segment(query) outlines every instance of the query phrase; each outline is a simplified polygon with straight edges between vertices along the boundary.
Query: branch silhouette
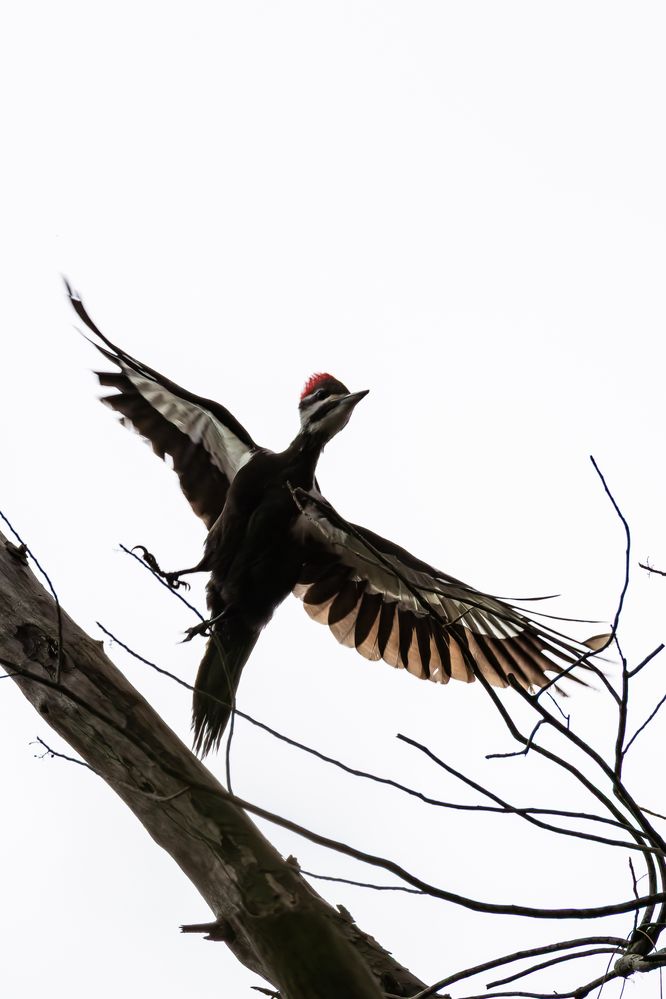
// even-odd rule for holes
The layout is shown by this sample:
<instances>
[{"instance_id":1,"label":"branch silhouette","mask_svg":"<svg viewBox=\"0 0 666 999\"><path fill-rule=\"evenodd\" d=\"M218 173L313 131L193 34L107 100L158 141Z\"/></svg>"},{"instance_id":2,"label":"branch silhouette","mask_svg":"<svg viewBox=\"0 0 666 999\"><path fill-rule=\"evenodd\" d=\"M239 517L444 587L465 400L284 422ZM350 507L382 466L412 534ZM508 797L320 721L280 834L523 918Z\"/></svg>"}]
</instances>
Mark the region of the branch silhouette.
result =
<instances>
[{"instance_id":1,"label":"branch silhouette","mask_svg":"<svg viewBox=\"0 0 666 999\"><path fill-rule=\"evenodd\" d=\"M203 874L182 858L168 810L178 809L178 824L221 816L236 829L253 858L251 891L258 891L268 875L287 885L303 902L308 918L298 923L298 933L324 932L329 955L344 953L343 966L355 982L344 995L425 998L475 975L528 960L534 962L486 985L488 989L509 984L561 964L616 954L614 967L558 997L582 998L605 983L663 966L664 958L656 946L666 922L666 841L647 816L665 817L638 804L623 778L622 765L630 748L654 720L666 700L666 694L628 738L627 722L632 680L664 649L662 644L630 669L618 643L617 633L629 580L631 541L629 526L593 458L592 462L625 534L625 571L611 635L621 657L620 689L584 655L565 670L565 675L584 662L599 677L617 709L611 765L577 733L555 700L551 711L541 697L559 677L535 694L525 690L510 676L510 684L537 720L528 733L522 731L502 698L481 674L479 681L523 755L537 755L583 786L595 808L576 810L516 805L440 758L426 744L401 733L397 737L480 797L477 804L442 800L392 778L367 772L307 745L237 709L233 715L285 744L357 779L370 781L422 802L423 806L471 812L513 815L551 835L570 837L644 857L648 891L639 896L637 876L631 864L634 897L608 904L558 908L492 903L451 892L422 878L389 859L320 833L231 793L219 785L112 666L96 642L81 633L60 608L55 589L44 573L54 599L52 604L22 562L33 553L15 533L22 548L0 543L0 585L23 594L22 606L31 606L31 623L14 620L9 600L1 620L0 662L49 723L81 754L82 760L60 752L38 736L43 755L83 764L109 783L180 864L212 906L216 922L185 927L188 932L206 932L211 939L224 940L239 959L268 979L282 999L297 999L285 954L275 955L275 942L286 943L273 924L268 939L255 940L237 907L232 886L202 885ZM427 987L352 923L320 898L303 878L352 885L374 892L402 892L429 896L488 915L510 915L539 920L588 919L626 914L635 917L626 937L591 935L516 951L450 974ZM391 874L402 883L388 884L337 876L334 872L301 871L295 862L283 862L246 818L250 813L332 851ZM100 623L103 633L139 662L191 692L193 686L131 648ZM550 731L597 772L589 778L580 768L542 743L543 732ZM130 775L103 751L109 740L121 740L124 748L140 760ZM127 725L127 709L140 703L151 724ZM551 997L553 992L503 992L483 995ZM591 831L590 824L623 832L623 838ZM272 907L269 917L283 924L285 913ZM200 617L199 612L174 589L166 588ZM489 757L508 757L516 753L492 753ZM121 547L145 566L132 551Z\"/></svg>"}]
</instances>

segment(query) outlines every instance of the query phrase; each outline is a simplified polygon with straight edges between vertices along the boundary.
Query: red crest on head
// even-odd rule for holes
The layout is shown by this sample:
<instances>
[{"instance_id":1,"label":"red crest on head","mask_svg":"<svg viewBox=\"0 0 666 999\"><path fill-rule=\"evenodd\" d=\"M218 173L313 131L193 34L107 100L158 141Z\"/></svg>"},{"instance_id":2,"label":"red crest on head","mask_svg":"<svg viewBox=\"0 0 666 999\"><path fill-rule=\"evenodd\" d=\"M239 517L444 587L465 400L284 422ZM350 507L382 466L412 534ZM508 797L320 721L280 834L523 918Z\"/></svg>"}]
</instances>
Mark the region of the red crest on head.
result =
<instances>
[{"instance_id":1,"label":"red crest on head","mask_svg":"<svg viewBox=\"0 0 666 999\"><path fill-rule=\"evenodd\" d=\"M327 373L314 373L305 384L300 398L303 399L312 392L323 382L327 380L332 380L333 376Z\"/></svg>"}]
</instances>

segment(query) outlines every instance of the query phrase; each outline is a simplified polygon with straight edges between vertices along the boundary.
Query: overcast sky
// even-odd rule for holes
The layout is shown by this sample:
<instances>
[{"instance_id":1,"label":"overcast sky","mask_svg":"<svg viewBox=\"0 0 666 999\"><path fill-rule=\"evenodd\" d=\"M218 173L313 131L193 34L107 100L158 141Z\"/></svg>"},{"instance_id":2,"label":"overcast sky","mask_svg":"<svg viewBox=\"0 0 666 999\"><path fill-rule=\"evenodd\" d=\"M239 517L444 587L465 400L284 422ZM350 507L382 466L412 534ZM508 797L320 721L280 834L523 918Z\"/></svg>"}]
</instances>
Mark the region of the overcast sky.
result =
<instances>
[{"instance_id":1,"label":"overcast sky","mask_svg":"<svg viewBox=\"0 0 666 999\"><path fill-rule=\"evenodd\" d=\"M661 3L541 2L29 2L5 12L0 67L3 95L1 336L2 508L45 565L67 610L96 638L98 620L137 650L192 681L203 645L178 643L192 618L117 546L144 543L169 568L193 563L204 536L169 470L96 402L95 351L75 333L60 276L66 273L107 335L193 391L222 400L261 443L280 450L296 434L298 394L312 371L326 370L369 395L322 457L319 483L343 515L386 535L443 570L487 591L511 595L563 593L553 612L609 621L615 612L623 571L623 532L587 457L594 454L633 529L633 578L621 630L625 652L636 663L665 638L666 581L637 569L639 558L666 568L664 447L665 13ZM63 748L10 682L0 685L3 820L0 859L0 992L15 999L140 996L241 999L258 980L222 946L178 935L178 924L208 919L205 903L108 788L76 766L34 758L37 734ZM485 754L515 748L479 686L427 684L343 649L290 598L262 636L240 686L239 707L272 726L354 765L405 781L438 798L476 802L476 798L394 737L401 731L518 803L588 806L574 785L530 759L485 761ZM391 858L438 885L483 900L552 906L595 905L630 898L632 887L625 855L528 831L516 820L435 810L337 773L239 722L232 753L236 793L323 833ZM316 884L426 982L513 949L592 932L629 933L630 916L607 926L485 918L437 901ZM663 719L638 741L626 777L641 804L665 813ZM189 696L110 645L107 651L182 737L189 740ZM267 826L271 840L311 871L387 883L389 879ZM576 691L568 704L575 725L608 754L613 744L612 715L601 693ZM663 661L640 675L631 729L663 694ZM570 965L519 987L568 989L604 970ZM630 983L627 996L658 997L657 975ZM482 991L487 976L453 990L455 998Z\"/></svg>"}]
</instances>

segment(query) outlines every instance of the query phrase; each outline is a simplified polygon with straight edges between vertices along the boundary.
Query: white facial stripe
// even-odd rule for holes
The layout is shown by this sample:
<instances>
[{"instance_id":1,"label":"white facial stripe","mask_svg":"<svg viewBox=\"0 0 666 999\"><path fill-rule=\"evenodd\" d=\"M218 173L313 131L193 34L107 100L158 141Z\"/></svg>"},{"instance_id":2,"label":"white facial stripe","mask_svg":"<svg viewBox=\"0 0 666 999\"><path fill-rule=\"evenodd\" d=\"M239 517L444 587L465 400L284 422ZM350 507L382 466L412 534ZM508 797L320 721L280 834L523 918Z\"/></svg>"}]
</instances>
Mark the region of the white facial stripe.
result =
<instances>
[{"instance_id":1,"label":"white facial stripe","mask_svg":"<svg viewBox=\"0 0 666 999\"><path fill-rule=\"evenodd\" d=\"M324 407L328 407L331 402L343 398L345 392L329 395L322 399L314 399L314 395L306 397L301 403L300 413L301 423L302 426L310 425L317 422L316 414Z\"/></svg>"},{"instance_id":2,"label":"white facial stripe","mask_svg":"<svg viewBox=\"0 0 666 999\"><path fill-rule=\"evenodd\" d=\"M315 412L328 403L343 397L345 393L330 394L320 399L315 399L316 392L311 395L304 398L301 402L301 408L307 408L310 413Z\"/></svg>"}]
</instances>

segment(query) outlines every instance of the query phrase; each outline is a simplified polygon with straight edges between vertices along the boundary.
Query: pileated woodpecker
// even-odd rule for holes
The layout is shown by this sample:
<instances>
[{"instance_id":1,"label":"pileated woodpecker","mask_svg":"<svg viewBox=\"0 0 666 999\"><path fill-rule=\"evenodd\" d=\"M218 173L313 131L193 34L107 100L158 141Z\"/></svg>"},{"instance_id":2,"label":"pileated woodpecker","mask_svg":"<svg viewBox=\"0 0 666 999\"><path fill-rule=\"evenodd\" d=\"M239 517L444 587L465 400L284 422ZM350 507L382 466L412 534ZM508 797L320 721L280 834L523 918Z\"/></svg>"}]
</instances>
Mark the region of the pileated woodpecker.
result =
<instances>
[{"instance_id":1,"label":"pileated woodpecker","mask_svg":"<svg viewBox=\"0 0 666 999\"><path fill-rule=\"evenodd\" d=\"M258 446L242 425L219 403L194 395L114 345L94 324L77 295L68 287L72 307L100 343L92 342L119 370L97 373L101 384L115 391L102 400L147 439L161 459L170 457L186 498L208 529L203 557L196 567L165 575L173 586L185 572L205 571L211 573L207 589L210 636L197 676L193 701L194 749L203 756L218 746L234 702L240 675L264 626L290 591L301 598L310 617L329 626L338 641L371 660L381 659L422 679L446 684L450 678L471 682L480 674L495 686L505 687L511 673L524 688L543 687L548 681L547 672L561 673L583 654L604 645L608 636L598 636L580 644L531 617L512 604L477 590L445 574L369 530L346 522L319 493L315 477L317 462L326 443L343 428L366 391L352 393L331 374L313 374L304 387L299 406L301 428L291 444L279 454Z\"/></svg>"}]
</instances>

